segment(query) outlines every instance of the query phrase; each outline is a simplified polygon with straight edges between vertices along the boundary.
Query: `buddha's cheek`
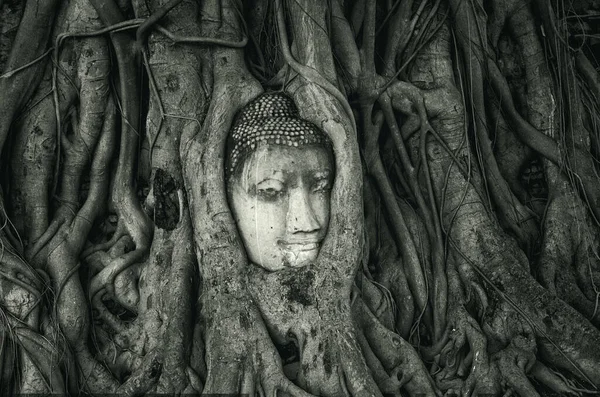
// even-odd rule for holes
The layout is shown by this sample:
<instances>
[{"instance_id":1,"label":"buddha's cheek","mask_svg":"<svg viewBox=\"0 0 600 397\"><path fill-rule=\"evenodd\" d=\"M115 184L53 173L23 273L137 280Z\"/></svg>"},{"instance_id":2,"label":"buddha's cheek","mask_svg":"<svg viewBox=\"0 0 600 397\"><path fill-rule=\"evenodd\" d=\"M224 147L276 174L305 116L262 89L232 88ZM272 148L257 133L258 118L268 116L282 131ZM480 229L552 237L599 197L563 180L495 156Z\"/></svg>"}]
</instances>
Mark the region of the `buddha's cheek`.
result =
<instances>
[{"instance_id":1,"label":"buddha's cheek","mask_svg":"<svg viewBox=\"0 0 600 397\"><path fill-rule=\"evenodd\" d=\"M285 213L277 204L261 202L254 197L238 191L234 196L233 201L233 209L238 229L242 238L249 260L254 263L271 271L282 269L284 261L283 254L278 243L285 234Z\"/></svg>"},{"instance_id":2,"label":"buddha's cheek","mask_svg":"<svg viewBox=\"0 0 600 397\"><path fill-rule=\"evenodd\" d=\"M259 203L256 208L255 229L256 240L260 254L260 262L256 263L270 270L277 270L282 269L284 260L282 251L279 242L285 235L285 215L278 206L273 205L269 203Z\"/></svg>"}]
</instances>

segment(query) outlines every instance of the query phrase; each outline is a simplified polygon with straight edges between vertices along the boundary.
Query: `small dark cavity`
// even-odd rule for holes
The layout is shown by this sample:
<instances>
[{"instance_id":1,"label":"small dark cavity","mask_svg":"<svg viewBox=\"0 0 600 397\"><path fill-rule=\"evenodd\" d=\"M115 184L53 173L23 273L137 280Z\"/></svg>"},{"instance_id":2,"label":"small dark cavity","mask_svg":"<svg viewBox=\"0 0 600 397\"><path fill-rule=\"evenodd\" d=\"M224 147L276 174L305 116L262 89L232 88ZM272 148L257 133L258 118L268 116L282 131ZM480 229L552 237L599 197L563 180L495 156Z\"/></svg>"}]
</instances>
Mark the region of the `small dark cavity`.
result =
<instances>
[{"instance_id":1,"label":"small dark cavity","mask_svg":"<svg viewBox=\"0 0 600 397\"><path fill-rule=\"evenodd\" d=\"M251 322L247 313L245 312L241 312L239 315L240 321L240 325L241 325L243 329L248 330L251 328Z\"/></svg>"},{"instance_id":2,"label":"small dark cavity","mask_svg":"<svg viewBox=\"0 0 600 397\"><path fill-rule=\"evenodd\" d=\"M137 314L129 310L114 300L109 298L103 298L102 302L108 311L115 316L120 320L126 323L131 323L137 318Z\"/></svg>"},{"instance_id":3,"label":"small dark cavity","mask_svg":"<svg viewBox=\"0 0 600 397\"><path fill-rule=\"evenodd\" d=\"M291 301L296 302L304 306L309 306L314 304L313 287L315 275L313 271L301 271L294 274L282 282L283 285L287 287L286 297Z\"/></svg>"},{"instance_id":4,"label":"small dark cavity","mask_svg":"<svg viewBox=\"0 0 600 397\"><path fill-rule=\"evenodd\" d=\"M180 209L178 193L179 187L173 177L168 173L161 169L156 169L153 183L153 189L155 201L153 215L154 222L157 227L169 231L174 230L179 222Z\"/></svg>"}]
</instances>

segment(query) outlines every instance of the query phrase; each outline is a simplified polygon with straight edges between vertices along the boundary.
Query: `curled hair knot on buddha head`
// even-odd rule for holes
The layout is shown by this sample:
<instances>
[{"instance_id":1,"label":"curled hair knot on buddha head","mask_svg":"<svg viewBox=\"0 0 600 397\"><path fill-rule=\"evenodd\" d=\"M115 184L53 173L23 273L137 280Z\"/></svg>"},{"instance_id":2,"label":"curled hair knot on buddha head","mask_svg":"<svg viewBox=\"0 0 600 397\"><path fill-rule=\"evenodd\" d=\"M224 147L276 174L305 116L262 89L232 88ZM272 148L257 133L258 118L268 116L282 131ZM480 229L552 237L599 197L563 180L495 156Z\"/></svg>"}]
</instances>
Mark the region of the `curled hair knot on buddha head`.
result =
<instances>
[{"instance_id":1,"label":"curled hair knot on buddha head","mask_svg":"<svg viewBox=\"0 0 600 397\"><path fill-rule=\"evenodd\" d=\"M328 136L319 127L308 121L300 118L298 110L291 97L281 92L271 92L260 95L240 110L233 124L228 137L227 148L227 155L225 171L227 181L237 172L246 158L262 144L287 146L292 147L301 147L307 145L318 145L325 146L332 151L332 144Z\"/></svg>"}]
</instances>

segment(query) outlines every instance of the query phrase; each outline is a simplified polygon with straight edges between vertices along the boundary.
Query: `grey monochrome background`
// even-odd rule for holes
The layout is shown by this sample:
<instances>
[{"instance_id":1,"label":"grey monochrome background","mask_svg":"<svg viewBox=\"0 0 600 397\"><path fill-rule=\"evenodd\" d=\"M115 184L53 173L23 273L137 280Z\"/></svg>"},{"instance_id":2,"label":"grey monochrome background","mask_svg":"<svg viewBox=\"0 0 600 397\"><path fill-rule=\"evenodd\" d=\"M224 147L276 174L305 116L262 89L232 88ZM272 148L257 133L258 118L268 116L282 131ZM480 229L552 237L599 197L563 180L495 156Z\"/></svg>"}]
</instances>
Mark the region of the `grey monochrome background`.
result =
<instances>
[{"instance_id":1,"label":"grey monochrome background","mask_svg":"<svg viewBox=\"0 0 600 397\"><path fill-rule=\"evenodd\" d=\"M0 0L0 395L178 395L413 396L551 396L599 394L600 383L600 51L600 2L589 0Z\"/></svg>"}]
</instances>

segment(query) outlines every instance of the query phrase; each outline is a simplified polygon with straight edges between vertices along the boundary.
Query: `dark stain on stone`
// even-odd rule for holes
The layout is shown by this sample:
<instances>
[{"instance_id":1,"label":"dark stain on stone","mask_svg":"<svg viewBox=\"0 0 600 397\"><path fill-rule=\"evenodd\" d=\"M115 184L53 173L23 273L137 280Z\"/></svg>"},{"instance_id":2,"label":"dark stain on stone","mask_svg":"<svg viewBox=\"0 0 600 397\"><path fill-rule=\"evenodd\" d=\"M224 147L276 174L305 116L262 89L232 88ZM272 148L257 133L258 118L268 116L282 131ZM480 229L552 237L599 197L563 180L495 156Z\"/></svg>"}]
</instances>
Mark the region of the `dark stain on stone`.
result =
<instances>
[{"instance_id":1,"label":"dark stain on stone","mask_svg":"<svg viewBox=\"0 0 600 397\"><path fill-rule=\"evenodd\" d=\"M89 58L93 56L94 55L94 51L90 48L87 48L82 51L82 55Z\"/></svg>"},{"instance_id":2,"label":"dark stain on stone","mask_svg":"<svg viewBox=\"0 0 600 397\"><path fill-rule=\"evenodd\" d=\"M332 374L333 363L332 362L331 354L330 350L326 350L323 355L323 364L326 375L329 376Z\"/></svg>"},{"instance_id":3,"label":"dark stain on stone","mask_svg":"<svg viewBox=\"0 0 600 397\"><path fill-rule=\"evenodd\" d=\"M298 360L299 354L298 350L294 342L290 342L286 344L275 344L283 363L290 363Z\"/></svg>"},{"instance_id":4,"label":"dark stain on stone","mask_svg":"<svg viewBox=\"0 0 600 397\"><path fill-rule=\"evenodd\" d=\"M180 87L179 78L178 76L174 74L169 74L171 75L167 76L166 83L166 89L171 92L177 91Z\"/></svg>"},{"instance_id":5,"label":"dark stain on stone","mask_svg":"<svg viewBox=\"0 0 600 397\"><path fill-rule=\"evenodd\" d=\"M304 306L309 306L314 304L314 297L312 294L313 285L315 276L313 271L308 270L306 271L301 271L282 281L282 284L287 287L286 297L290 300L298 303Z\"/></svg>"},{"instance_id":6,"label":"dark stain on stone","mask_svg":"<svg viewBox=\"0 0 600 397\"><path fill-rule=\"evenodd\" d=\"M249 330L251 327L251 323L248 314L245 312L241 312L239 315L240 323L241 327L246 330Z\"/></svg>"},{"instance_id":7,"label":"dark stain on stone","mask_svg":"<svg viewBox=\"0 0 600 397\"><path fill-rule=\"evenodd\" d=\"M152 362L150 370L149 378L151 379L155 379L156 378L161 374L162 370L162 364L159 360L155 359Z\"/></svg>"},{"instance_id":8,"label":"dark stain on stone","mask_svg":"<svg viewBox=\"0 0 600 397\"><path fill-rule=\"evenodd\" d=\"M157 227L169 231L173 230L179 222L179 216L180 212L179 203L179 198L177 192L180 189L175 180L169 173L159 168L155 172L153 183L153 189L155 201L153 215L154 222Z\"/></svg>"}]
</instances>

